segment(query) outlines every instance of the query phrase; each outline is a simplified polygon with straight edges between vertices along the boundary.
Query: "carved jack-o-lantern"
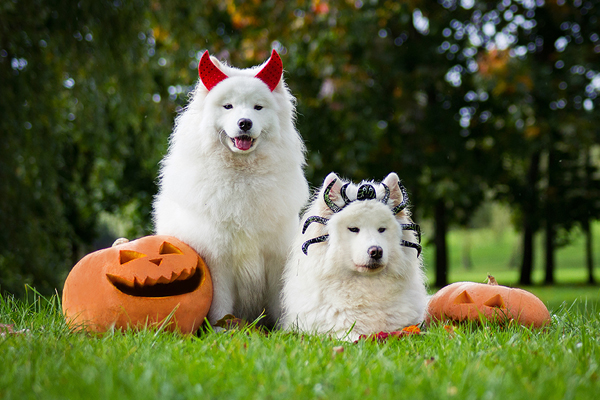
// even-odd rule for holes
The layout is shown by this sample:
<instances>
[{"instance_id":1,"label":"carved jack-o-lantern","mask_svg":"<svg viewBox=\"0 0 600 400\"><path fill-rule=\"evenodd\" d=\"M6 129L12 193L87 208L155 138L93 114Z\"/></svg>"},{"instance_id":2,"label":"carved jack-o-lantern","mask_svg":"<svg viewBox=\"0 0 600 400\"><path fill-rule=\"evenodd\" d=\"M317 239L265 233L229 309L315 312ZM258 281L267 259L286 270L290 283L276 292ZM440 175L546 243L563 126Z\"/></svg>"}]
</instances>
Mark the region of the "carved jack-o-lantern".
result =
<instances>
[{"instance_id":1,"label":"carved jack-o-lantern","mask_svg":"<svg viewBox=\"0 0 600 400\"><path fill-rule=\"evenodd\" d=\"M103 332L112 328L140 328L146 326L157 326L167 321L166 329L189 333L195 332L206 316L211 305L213 288L211 278L207 266L194 250L174 237L156 235L144 237L136 240L91 253L78 262L67 277L63 292L63 308L66 319L71 326L84 328L90 331Z\"/></svg>"},{"instance_id":2,"label":"carved jack-o-lantern","mask_svg":"<svg viewBox=\"0 0 600 400\"><path fill-rule=\"evenodd\" d=\"M531 293L521 289L498 285L494 277L488 276L488 284L468 282L457 282L444 287L431 297L428 306L428 314L426 322L428 323L432 320L475 321L482 319L493 322L502 323L513 320L522 325L536 328L540 328L550 323L550 315L546 307L541 300Z\"/></svg>"}]
</instances>

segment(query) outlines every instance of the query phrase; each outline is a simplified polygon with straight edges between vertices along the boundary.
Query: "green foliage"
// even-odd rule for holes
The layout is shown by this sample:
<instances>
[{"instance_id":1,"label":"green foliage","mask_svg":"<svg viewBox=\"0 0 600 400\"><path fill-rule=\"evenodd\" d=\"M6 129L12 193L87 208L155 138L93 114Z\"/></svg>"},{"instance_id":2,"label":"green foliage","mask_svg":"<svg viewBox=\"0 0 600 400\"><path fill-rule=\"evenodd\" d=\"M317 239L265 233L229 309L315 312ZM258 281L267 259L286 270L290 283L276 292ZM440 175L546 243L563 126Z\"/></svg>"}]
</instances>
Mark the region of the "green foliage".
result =
<instances>
[{"instance_id":1,"label":"green foliage","mask_svg":"<svg viewBox=\"0 0 600 400\"><path fill-rule=\"evenodd\" d=\"M362 341L354 344L317 336L273 331L269 336L249 331L221 333L208 332L199 337L183 337L165 332L111 333L99 338L67 331L56 298L34 298L28 302L5 297L0 300L0 324L14 324L15 334L0 335L0 396L4 399L72 399L113 398L117 399L252 398L262 399L319 398L354 399L358 396L367 398L466 399L594 399L600 387L598 372L600 315L598 309L590 306L580 311L564 308L553 313L553 324L547 331L537 332L515 326L502 329L497 326L460 325L450 333L440 325L433 326L425 335L407 337L382 343ZM553 293L554 298L562 297L559 289Z\"/></svg>"},{"instance_id":2,"label":"green foliage","mask_svg":"<svg viewBox=\"0 0 600 400\"><path fill-rule=\"evenodd\" d=\"M150 214L159 161L165 152L176 112L186 105L188 93L197 80L197 61L204 50L241 68L265 61L272 46L283 55L286 80L298 101L297 125L309 148L306 176L316 186L332 170L355 180L380 179L395 170L409 189L417 221L434 215L434 205L442 205L449 223L467 224L484 199L501 199L516 209L518 222L535 232L547 225L552 232L568 231L600 216L600 175L598 103L600 62L599 8L589 1L564 2L502 1L344 1L340 0L159 2L139 0L123 2L103 1L73 4L39 0L12 0L0 4L0 78L4 95L0 97L0 265L0 290L21 294L27 282L47 294L60 287L69 268L93 248L101 232L100 217L108 213L126 220L130 238L152 233Z\"/></svg>"},{"instance_id":3,"label":"green foliage","mask_svg":"<svg viewBox=\"0 0 600 400\"><path fill-rule=\"evenodd\" d=\"M122 4L103 1L77 5L46 2L7 2L0 7L1 31L0 75L3 83L3 94L0 98L0 130L4 133L0 153L0 249L0 289L22 294L26 283L33 284L46 294L63 284L66 273L80 258L91 250L98 233L99 214L104 211L119 213L133 221L131 237L151 233L149 216L158 170L158 163L165 151L176 107L176 96L170 98L168 85L178 83L181 70L188 71L187 62L179 69L168 69L159 54L173 46L164 38L146 2L126 2ZM187 43L181 47L193 48Z\"/></svg>"}]
</instances>

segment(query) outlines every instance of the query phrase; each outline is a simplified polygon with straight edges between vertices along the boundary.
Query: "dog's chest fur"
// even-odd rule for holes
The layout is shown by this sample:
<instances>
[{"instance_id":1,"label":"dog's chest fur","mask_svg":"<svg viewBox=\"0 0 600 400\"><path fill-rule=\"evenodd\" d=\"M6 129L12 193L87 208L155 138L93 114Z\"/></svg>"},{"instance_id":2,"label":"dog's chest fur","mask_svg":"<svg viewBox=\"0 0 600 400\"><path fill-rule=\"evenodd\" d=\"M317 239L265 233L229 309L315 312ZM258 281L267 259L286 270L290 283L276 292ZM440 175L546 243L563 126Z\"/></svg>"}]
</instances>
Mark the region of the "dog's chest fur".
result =
<instances>
[{"instance_id":1,"label":"dog's chest fur","mask_svg":"<svg viewBox=\"0 0 600 400\"><path fill-rule=\"evenodd\" d=\"M305 287L306 291L318 294L318 298L306 302L299 312L300 318L307 318L308 326L320 326L319 330L325 332L331 329L335 330L341 327L343 332L354 324L354 333L376 332L401 328L406 320L417 319L419 315L410 304L411 290L407 287L408 281L384 274L377 276L319 276L315 274L313 279L307 279Z\"/></svg>"}]
</instances>

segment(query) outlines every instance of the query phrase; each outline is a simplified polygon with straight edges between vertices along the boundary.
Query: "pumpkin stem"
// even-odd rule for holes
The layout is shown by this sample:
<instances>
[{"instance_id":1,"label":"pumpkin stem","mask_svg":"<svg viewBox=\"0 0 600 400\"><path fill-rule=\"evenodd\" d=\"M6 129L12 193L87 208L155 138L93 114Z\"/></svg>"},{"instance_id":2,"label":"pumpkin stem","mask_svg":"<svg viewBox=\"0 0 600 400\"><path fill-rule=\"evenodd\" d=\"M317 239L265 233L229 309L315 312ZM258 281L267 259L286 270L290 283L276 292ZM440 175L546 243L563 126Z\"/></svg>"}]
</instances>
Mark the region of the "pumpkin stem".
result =
<instances>
[{"instance_id":1,"label":"pumpkin stem","mask_svg":"<svg viewBox=\"0 0 600 400\"><path fill-rule=\"evenodd\" d=\"M488 274L487 277L488 281L487 282L488 285L498 285L498 283L494 277L492 275Z\"/></svg>"}]
</instances>

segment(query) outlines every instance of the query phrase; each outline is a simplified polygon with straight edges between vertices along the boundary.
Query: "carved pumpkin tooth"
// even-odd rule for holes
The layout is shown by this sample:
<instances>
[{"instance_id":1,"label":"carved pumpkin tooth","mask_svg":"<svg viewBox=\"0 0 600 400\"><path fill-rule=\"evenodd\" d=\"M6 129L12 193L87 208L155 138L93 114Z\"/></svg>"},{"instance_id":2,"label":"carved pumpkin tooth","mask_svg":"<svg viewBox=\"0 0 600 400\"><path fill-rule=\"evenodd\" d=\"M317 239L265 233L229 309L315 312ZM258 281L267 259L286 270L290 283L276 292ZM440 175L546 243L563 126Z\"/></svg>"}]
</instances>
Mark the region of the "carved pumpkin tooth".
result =
<instances>
[{"instance_id":1,"label":"carved pumpkin tooth","mask_svg":"<svg viewBox=\"0 0 600 400\"><path fill-rule=\"evenodd\" d=\"M144 286L152 286L156 284L156 280L149 277L147 277L144 282Z\"/></svg>"},{"instance_id":2,"label":"carved pumpkin tooth","mask_svg":"<svg viewBox=\"0 0 600 400\"><path fill-rule=\"evenodd\" d=\"M186 270L183 270L175 280L177 280L179 281L188 279L191 274L191 273Z\"/></svg>"},{"instance_id":3,"label":"carved pumpkin tooth","mask_svg":"<svg viewBox=\"0 0 600 400\"><path fill-rule=\"evenodd\" d=\"M171 282L172 282L172 280L164 276L161 276L161 277L157 279L156 283L161 284L167 284Z\"/></svg>"},{"instance_id":4,"label":"carved pumpkin tooth","mask_svg":"<svg viewBox=\"0 0 600 400\"><path fill-rule=\"evenodd\" d=\"M107 274L107 276L112 283L115 284L120 284L132 288L134 287L134 282L131 281L116 275L111 274Z\"/></svg>"}]
</instances>

